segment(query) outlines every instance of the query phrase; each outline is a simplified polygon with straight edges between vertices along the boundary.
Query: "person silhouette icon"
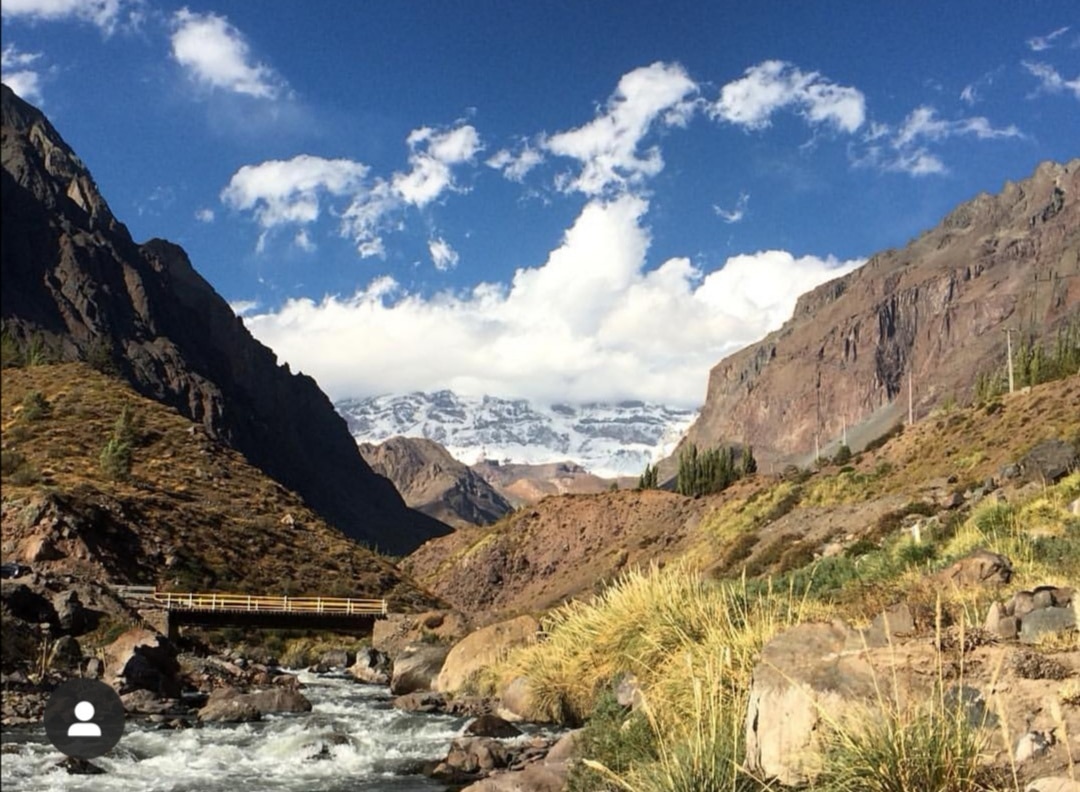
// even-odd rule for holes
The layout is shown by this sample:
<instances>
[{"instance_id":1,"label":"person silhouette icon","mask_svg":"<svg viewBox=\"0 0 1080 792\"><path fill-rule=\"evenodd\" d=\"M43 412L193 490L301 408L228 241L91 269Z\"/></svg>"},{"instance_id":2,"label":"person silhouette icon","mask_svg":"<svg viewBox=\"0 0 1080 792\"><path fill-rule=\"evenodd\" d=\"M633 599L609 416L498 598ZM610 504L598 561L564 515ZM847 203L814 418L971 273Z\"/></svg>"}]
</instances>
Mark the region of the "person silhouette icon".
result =
<instances>
[{"instance_id":1,"label":"person silhouette icon","mask_svg":"<svg viewBox=\"0 0 1080 792\"><path fill-rule=\"evenodd\" d=\"M80 722L72 724L67 731L67 737L89 737L94 738L102 736L101 728L96 724L91 722L95 714L95 706L89 701L84 701L79 702L74 709L75 716Z\"/></svg>"}]
</instances>

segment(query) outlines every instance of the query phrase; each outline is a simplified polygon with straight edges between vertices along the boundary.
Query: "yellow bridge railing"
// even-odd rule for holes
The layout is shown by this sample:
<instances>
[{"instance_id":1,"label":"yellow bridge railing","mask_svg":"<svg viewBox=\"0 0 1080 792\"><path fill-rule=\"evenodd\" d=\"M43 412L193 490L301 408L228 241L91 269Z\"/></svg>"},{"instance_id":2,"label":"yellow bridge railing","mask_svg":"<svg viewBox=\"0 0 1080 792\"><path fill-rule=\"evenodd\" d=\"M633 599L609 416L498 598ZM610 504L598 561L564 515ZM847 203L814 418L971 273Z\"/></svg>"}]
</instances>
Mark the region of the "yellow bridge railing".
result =
<instances>
[{"instance_id":1,"label":"yellow bridge railing","mask_svg":"<svg viewBox=\"0 0 1080 792\"><path fill-rule=\"evenodd\" d=\"M169 610L181 610L207 612L258 612L301 613L335 615L386 615L388 611L386 599L365 599L318 597L264 596L221 593L191 593L163 592L154 590L146 599Z\"/></svg>"}]
</instances>

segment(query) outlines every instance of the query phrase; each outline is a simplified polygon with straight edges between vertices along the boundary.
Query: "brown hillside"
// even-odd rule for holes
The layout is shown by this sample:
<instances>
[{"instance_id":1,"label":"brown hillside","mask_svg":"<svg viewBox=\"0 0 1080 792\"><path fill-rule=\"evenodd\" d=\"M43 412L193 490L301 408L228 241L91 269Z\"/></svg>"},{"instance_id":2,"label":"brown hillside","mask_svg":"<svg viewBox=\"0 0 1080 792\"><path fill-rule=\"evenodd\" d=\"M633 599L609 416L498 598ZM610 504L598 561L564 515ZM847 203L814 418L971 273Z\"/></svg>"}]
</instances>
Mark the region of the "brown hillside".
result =
<instances>
[{"instance_id":1,"label":"brown hillside","mask_svg":"<svg viewBox=\"0 0 1080 792\"><path fill-rule=\"evenodd\" d=\"M120 380L107 377L80 363L3 369L1 412L3 453L2 558L29 563L35 572L52 578L65 575L99 583L152 584L176 590L202 590L371 597L388 597L395 609L428 608L438 601L388 562L330 527L298 497L248 463L239 453L207 436L203 428L157 402L138 395ZM134 418L135 438L130 479L113 481L102 469L100 456L125 406Z\"/></svg>"},{"instance_id":2,"label":"brown hillside","mask_svg":"<svg viewBox=\"0 0 1080 792\"><path fill-rule=\"evenodd\" d=\"M512 510L510 503L486 481L471 469L455 459L437 442L423 438L394 437L380 444L360 444L361 454L375 472L389 479L402 495L407 505L454 527L491 524Z\"/></svg>"},{"instance_id":3,"label":"brown hillside","mask_svg":"<svg viewBox=\"0 0 1080 792\"><path fill-rule=\"evenodd\" d=\"M760 474L737 483L721 494L694 499L656 490L550 497L519 511L490 528L469 529L428 542L403 561L403 568L441 597L463 610L491 614L544 609L564 599L586 594L627 567L667 561L688 554L717 576L765 576L795 569L831 553L841 552L861 541L878 544L902 530L906 511L937 516L942 525L986 496L1011 497L1020 487L1041 487L1032 471L1007 479L1002 469L1023 459L1032 448L1044 440L1063 439L1080 450L1080 377L1075 376L1012 395L990 405L937 411L874 451L857 454L846 466L828 465L791 476Z\"/></svg>"},{"instance_id":4,"label":"brown hillside","mask_svg":"<svg viewBox=\"0 0 1080 792\"><path fill-rule=\"evenodd\" d=\"M936 227L900 250L889 250L873 256L861 269L814 289L799 300L792 318L779 330L720 362L710 372L706 404L684 440L705 448L731 441L751 444L762 462L812 459L816 439L824 451L834 449L847 425L850 446L857 449L907 413L908 379L912 374L916 417L924 415L948 398L968 401L978 373L999 368L1005 359L1005 329L1014 330L1014 342L1027 335L1046 337L1080 313L1080 159L1065 165L1045 163L1026 181L1007 184L997 196L983 194L953 211ZM663 472L673 473L674 463L669 460Z\"/></svg>"}]
</instances>

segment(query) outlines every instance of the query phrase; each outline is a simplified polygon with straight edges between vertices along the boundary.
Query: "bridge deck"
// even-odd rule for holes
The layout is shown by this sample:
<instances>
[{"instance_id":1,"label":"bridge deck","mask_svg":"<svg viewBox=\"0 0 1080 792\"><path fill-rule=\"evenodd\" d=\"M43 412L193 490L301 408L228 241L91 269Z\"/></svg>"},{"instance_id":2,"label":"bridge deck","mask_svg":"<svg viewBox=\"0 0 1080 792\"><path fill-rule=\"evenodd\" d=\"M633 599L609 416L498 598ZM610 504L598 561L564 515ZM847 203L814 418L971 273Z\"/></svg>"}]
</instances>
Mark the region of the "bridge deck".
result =
<instances>
[{"instance_id":1,"label":"bridge deck","mask_svg":"<svg viewBox=\"0 0 1080 792\"><path fill-rule=\"evenodd\" d=\"M346 617L355 616L360 617L383 616L388 612L386 600L349 598L315 597L264 596L222 593L164 592L148 587L126 587L119 592L126 598L147 606L162 608L171 612L197 613L268 614L302 614Z\"/></svg>"}]
</instances>

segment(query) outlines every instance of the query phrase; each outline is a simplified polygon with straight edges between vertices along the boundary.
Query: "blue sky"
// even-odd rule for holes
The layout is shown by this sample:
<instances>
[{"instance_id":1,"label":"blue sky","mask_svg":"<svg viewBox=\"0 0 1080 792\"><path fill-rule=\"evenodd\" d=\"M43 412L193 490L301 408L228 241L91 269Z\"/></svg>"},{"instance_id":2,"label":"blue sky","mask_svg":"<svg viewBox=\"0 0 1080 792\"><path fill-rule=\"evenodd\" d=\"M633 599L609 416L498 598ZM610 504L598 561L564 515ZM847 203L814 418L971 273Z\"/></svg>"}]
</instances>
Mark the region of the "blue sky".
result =
<instances>
[{"instance_id":1,"label":"blue sky","mask_svg":"<svg viewBox=\"0 0 1080 792\"><path fill-rule=\"evenodd\" d=\"M939 2L280 2L151 3L128 0L3 0L3 80L43 109L92 170L111 208L139 240L162 236L184 245L198 270L241 312L252 331L295 368L313 374L333 397L448 387L464 392L574 401L637 398L686 406L701 403L710 365L786 320L798 294L931 227L958 202L1028 175L1041 160L1075 158L1080 130L1080 9L1074 0Z\"/></svg>"}]
</instances>

